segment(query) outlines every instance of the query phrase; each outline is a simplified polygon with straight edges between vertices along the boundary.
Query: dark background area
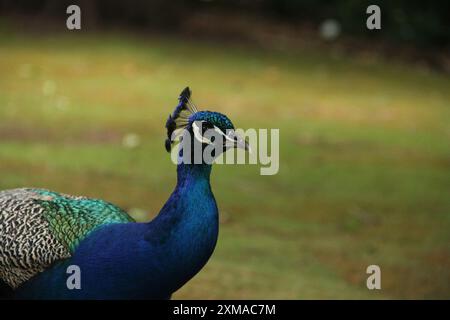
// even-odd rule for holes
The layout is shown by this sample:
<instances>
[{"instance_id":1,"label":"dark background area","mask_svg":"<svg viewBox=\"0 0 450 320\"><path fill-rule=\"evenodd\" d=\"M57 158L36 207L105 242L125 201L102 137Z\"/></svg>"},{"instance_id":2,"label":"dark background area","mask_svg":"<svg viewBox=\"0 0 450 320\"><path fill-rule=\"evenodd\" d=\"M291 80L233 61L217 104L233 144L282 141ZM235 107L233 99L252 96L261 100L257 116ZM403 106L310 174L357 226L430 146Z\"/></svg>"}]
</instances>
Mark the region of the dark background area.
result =
<instances>
[{"instance_id":1,"label":"dark background area","mask_svg":"<svg viewBox=\"0 0 450 320\"><path fill-rule=\"evenodd\" d=\"M38 16L42 18L62 19L61 13L71 4L77 4L88 10L83 10L89 27L127 26L135 28L153 28L176 31L184 27L184 21L194 14L198 14L202 12L219 12L227 14L228 19L233 14L255 15L261 19L270 19L291 24L318 25L325 19L334 18L341 24L342 30L345 34L364 38L371 37L415 45L420 48L430 47L441 48L448 46L450 39L450 2L445 0L429 1L409 1L403 0L389 1L385 0L375 1L365 1L351 0L347 1L327 0L253 0L175 0L169 1L159 0L147 1L143 0L121 1L99 0L39 0L35 1L15 0L1 0L0 5L0 11L7 14L16 14ZM365 28L366 8L372 4L378 4L382 9L382 29L377 32L367 33ZM218 18L215 22L219 25L225 22Z\"/></svg>"}]
</instances>

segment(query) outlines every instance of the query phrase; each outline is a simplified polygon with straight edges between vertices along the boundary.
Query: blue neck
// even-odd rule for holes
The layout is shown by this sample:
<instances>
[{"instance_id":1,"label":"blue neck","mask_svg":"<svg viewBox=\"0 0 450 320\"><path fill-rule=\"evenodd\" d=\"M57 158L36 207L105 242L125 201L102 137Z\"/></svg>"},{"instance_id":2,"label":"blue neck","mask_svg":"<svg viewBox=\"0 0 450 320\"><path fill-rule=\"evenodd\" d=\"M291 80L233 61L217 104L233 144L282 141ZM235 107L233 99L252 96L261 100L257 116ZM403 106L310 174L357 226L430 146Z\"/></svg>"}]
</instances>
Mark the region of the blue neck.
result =
<instances>
[{"instance_id":1,"label":"blue neck","mask_svg":"<svg viewBox=\"0 0 450 320\"><path fill-rule=\"evenodd\" d=\"M215 247L218 235L218 209L210 185L211 165L203 164L179 164L177 168L177 186L155 219L148 224L148 232L145 238L153 245L166 248L164 263L166 269L171 271L166 273L173 281L174 291L180 287L197 273L207 262Z\"/></svg>"},{"instance_id":2,"label":"blue neck","mask_svg":"<svg viewBox=\"0 0 450 320\"><path fill-rule=\"evenodd\" d=\"M199 181L207 182L209 186L210 177L212 166L207 164L186 164L182 163L182 164L177 165L177 185L176 189L182 187L181 185L193 179Z\"/></svg>"}]
</instances>

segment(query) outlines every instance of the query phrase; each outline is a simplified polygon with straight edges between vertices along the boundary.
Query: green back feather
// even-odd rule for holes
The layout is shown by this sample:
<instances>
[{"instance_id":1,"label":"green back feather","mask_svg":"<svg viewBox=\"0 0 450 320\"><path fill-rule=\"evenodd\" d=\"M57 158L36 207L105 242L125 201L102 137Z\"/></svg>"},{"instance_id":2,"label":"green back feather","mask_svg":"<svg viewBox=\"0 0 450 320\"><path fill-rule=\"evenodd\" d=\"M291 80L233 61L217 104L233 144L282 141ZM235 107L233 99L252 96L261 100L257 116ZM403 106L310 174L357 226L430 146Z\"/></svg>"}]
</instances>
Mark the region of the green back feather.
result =
<instances>
[{"instance_id":1,"label":"green back feather","mask_svg":"<svg viewBox=\"0 0 450 320\"><path fill-rule=\"evenodd\" d=\"M45 209L43 214L49 223L51 231L72 253L82 239L83 240L91 231L100 226L113 223L125 223L134 221L128 214L121 209L109 203L102 200L70 196L46 190L33 189L34 192L42 196L41 199L37 200L40 204Z\"/></svg>"}]
</instances>

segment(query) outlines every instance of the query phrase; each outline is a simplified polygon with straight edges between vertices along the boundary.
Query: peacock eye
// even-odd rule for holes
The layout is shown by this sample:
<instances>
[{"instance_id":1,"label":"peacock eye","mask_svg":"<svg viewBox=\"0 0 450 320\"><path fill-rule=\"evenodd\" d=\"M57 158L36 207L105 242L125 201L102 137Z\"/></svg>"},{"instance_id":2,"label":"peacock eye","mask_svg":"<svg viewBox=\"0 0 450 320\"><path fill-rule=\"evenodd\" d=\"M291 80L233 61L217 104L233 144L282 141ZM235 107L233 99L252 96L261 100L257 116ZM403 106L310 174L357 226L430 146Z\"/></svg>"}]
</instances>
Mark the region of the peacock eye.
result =
<instances>
[{"instance_id":1,"label":"peacock eye","mask_svg":"<svg viewBox=\"0 0 450 320\"><path fill-rule=\"evenodd\" d=\"M202 122L202 127L203 131L205 131L209 129L212 129L214 126L208 122Z\"/></svg>"}]
</instances>

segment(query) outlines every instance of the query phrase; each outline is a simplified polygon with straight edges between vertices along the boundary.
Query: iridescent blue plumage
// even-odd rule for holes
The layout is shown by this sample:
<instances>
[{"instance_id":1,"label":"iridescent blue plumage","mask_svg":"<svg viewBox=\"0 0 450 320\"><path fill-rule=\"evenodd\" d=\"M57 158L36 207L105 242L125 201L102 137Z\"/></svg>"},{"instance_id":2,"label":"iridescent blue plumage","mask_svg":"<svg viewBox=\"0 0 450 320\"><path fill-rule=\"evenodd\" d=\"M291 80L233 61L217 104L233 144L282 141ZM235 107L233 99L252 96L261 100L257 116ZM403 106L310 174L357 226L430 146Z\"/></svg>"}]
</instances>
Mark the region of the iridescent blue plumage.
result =
<instances>
[{"instance_id":1,"label":"iridescent blue plumage","mask_svg":"<svg viewBox=\"0 0 450 320\"><path fill-rule=\"evenodd\" d=\"M207 261L214 250L218 233L218 211L209 183L211 167L207 165L179 165L177 186L157 217L149 223L135 223L115 224L98 228L79 244L72 257L57 263L49 269L30 280L17 290L17 298L59 299L166 299L197 273ZM68 290L66 284L67 277L66 270L69 265L78 265L82 271L82 290Z\"/></svg>"},{"instance_id":2,"label":"iridescent blue plumage","mask_svg":"<svg viewBox=\"0 0 450 320\"><path fill-rule=\"evenodd\" d=\"M177 183L173 192L155 219L147 223L136 223L117 207L102 201L83 198L74 198L47 191L32 190L27 192L27 203L34 206L33 212L38 212L46 231L61 248L60 258L55 260L42 271L38 268L28 275L34 275L28 280L21 282L19 287L14 291L14 297L33 299L166 299L202 269L213 252L218 238L218 209L210 185L211 165L205 163L197 164L188 164L180 163L177 167ZM235 128L230 120L222 114L206 111L197 112L191 107L184 122L179 121L182 107L179 105L168 121L168 132L174 128L172 122L182 130L192 130L192 121L204 121L224 131ZM73 264L81 269L81 289L69 289L67 285L67 268ZM0 202L0 210L14 218L28 214L27 209L19 210L17 206L2 207ZM19 198L16 193L4 192L5 203L16 204ZM186 103L190 98L190 91L187 87L180 96L180 103Z\"/></svg>"},{"instance_id":3,"label":"iridescent blue plumage","mask_svg":"<svg viewBox=\"0 0 450 320\"><path fill-rule=\"evenodd\" d=\"M208 111L200 111L193 114L189 119L190 124L194 121L205 121L209 123L213 124L223 131L224 133L228 130L233 129L234 131L234 126L229 118L221 113Z\"/></svg>"}]
</instances>

